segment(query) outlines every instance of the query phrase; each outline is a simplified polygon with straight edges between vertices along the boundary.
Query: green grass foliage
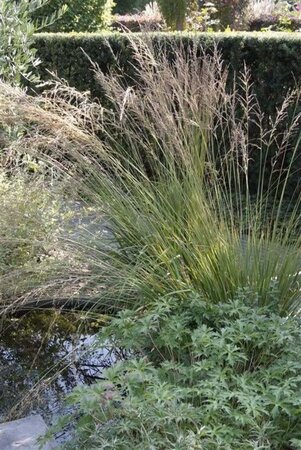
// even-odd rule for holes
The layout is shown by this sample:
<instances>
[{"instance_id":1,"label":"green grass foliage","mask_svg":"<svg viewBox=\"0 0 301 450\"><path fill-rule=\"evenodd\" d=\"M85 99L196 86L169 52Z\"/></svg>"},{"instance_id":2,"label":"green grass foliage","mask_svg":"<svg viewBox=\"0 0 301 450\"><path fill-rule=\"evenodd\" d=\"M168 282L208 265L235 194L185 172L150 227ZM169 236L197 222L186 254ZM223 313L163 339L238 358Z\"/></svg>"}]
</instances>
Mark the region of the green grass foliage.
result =
<instances>
[{"instance_id":1,"label":"green grass foliage","mask_svg":"<svg viewBox=\"0 0 301 450\"><path fill-rule=\"evenodd\" d=\"M163 47L160 57L154 55L152 47L142 41L135 45L137 73L141 84L129 89L117 75L96 73L106 98L106 104L100 104L65 86L59 86L45 98L32 97L3 85L0 93L1 105L0 118L5 122L11 119L11 109L15 111L14 119L24 127L30 122L33 138L24 137L21 143L27 151L37 154L39 159L51 159L74 185L74 192L78 191L92 202L109 226L114 246L101 242L81 247L84 267L89 260L92 283L106 288L100 291L100 304L146 303L155 296L177 291L197 290L211 302L219 302L235 294L242 285L259 294L264 304L272 279L278 279L282 313L296 312L300 305L299 279L300 263L300 185L294 183L299 155L299 113L290 118L287 111L299 98L298 92L289 96L267 128L261 111L246 74L228 91L227 73L218 54L212 57L198 54L198 45L191 46L188 59L185 48L178 50L172 65ZM252 192L252 171L250 167L254 154L259 162L257 183ZM277 148L270 167L269 152L272 145ZM257 128L256 136L249 131Z\"/></svg>"}]
</instances>

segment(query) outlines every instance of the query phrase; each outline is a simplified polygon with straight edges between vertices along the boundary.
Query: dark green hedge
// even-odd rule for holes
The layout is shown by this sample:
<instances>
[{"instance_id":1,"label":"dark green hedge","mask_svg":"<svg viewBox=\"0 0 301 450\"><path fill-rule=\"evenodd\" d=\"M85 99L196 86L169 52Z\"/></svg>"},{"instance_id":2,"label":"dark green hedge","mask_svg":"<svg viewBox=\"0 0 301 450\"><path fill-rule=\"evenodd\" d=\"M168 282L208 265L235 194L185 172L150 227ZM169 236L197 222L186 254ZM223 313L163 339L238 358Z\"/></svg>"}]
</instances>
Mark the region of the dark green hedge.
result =
<instances>
[{"instance_id":1,"label":"dark green hedge","mask_svg":"<svg viewBox=\"0 0 301 450\"><path fill-rule=\"evenodd\" d=\"M216 44L223 54L223 58L232 73L239 73L245 65L249 67L254 87L263 111L269 115L273 113L282 103L288 90L301 84L301 36L297 33L257 33L200 33L196 35L169 33L154 33L150 34L155 43L178 41L187 44L193 39L198 39L200 46L210 51ZM66 79L71 85L76 87L80 90L90 90L93 96L101 96L100 89L95 79L89 58L99 65L100 69L105 72L116 65L117 58L122 68L123 77L133 74L131 51L128 34L110 33L108 34L38 34L35 39L35 45L42 62L40 70L42 79L46 79L50 76L47 70L57 73L59 77ZM297 161L296 174L289 189L293 193L297 186L301 186L300 170L301 166L301 161ZM253 161L252 172L254 183L256 185L257 162ZM85 56L84 52L90 57Z\"/></svg>"},{"instance_id":2,"label":"dark green hedge","mask_svg":"<svg viewBox=\"0 0 301 450\"><path fill-rule=\"evenodd\" d=\"M200 33L196 35L169 33L155 33L150 34L156 42L168 41L172 40L188 42L193 38L197 38L202 46L209 49L216 43L222 52L225 63L229 65L230 69L239 72L245 64L250 68L255 90L265 111L272 112L282 101L288 89L293 87L297 84L301 85L301 36L297 33ZM131 52L127 35L117 33L95 34L58 34L45 33L36 35L35 46L42 61L40 72L43 79L47 79L49 75L47 70L55 72L74 86L81 90L90 90L94 96L99 93L88 58L84 55L83 50L104 72L115 66L117 56L123 68L125 74L131 72Z\"/></svg>"},{"instance_id":3,"label":"dark green hedge","mask_svg":"<svg viewBox=\"0 0 301 450\"><path fill-rule=\"evenodd\" d=\"M288 89L295 86L296 82L301 84L301 36L297 33L200 33L194 36L203 47L210 49L216 44L222 52L225 63L229 65L230 69L239 72L245 64L250 68L255 89L264 110L271 113L282 101ZM104 72L115 66L117 55L126 75L132 71L129 39L126 34L113 33L103 34L46 34L38 34L35 39L35 46L42 61L40 72L43 79L47 79L49 75L47 70L55 72L61 77L80 90L90 90L93 95L100 95L88 58L84 55L83 50ZM190 34L165 33L155 33L150 34L156 42L168 41L172 40L188 42L193 38Z\"/></svg>"},{"instance_id":4,"label":"dark green hedge","mask_svg":"<svg viewBox=\"0 0 301 450\"><path fill-rule=\"evenodd\" d=\"M293 87L297 84L301 85L301 36L297 33L200 33L195 36L203 47L210 48L216 43L222 52L225 63L233 70L239 72L245 64L250 68L255 89L264 109L269 112L281 103L288 89ZM40 72L43 80L49 76L47 70L55 72L74 86L81 90L89 90L94 94L98 93L97 87L89 61L82 50L105 72L116 64L115 56L118 57L125 73L131 72L131 54L128 37L118 33L94 34L58 34L44 33L36 36L35 41L35 46L42 61ZM164 33L152 33L153 40L161 42L173 40L188 42L193 38L190 34Z\"/></svg>"}]
</instances>

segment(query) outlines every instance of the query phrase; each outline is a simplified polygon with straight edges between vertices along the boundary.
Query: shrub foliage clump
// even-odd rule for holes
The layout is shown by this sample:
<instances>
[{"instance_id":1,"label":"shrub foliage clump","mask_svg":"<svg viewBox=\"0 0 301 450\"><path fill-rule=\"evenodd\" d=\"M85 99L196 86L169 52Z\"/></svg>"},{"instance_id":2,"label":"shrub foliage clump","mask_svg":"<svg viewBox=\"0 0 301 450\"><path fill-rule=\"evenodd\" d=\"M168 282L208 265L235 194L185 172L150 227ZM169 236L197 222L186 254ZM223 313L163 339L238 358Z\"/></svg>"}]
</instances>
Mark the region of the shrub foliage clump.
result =
<instances>
[{"instance_id":1,"label":"shrub foliage clump","mask_svg":"<svg viewBox=\"0 0 301 450\"><path fill-rule=\"evenodd\" d=\"M201 449L215 450L220 449L298 449L301 445L301 379L300 374L301 332L299 320L280 317L274 307L277 297L277 283L271 289L270 306L265 308L256 306L256 297L249 291L241 290L233 300L217 305L209 304L195 294L189 294L184 301L174 296L160 298L147 309L125 310L102 332L102 342L110 341L136 355L104 372L105 380L90 387L76 389L68 401L77 405L75 438L70 448L93 449L103 448L117 450L180 449L184 450Z\"/></svg>"},{"instance_id":2,"label":"shrub foliage clump","mask_svg":"<svg viewBox=\"0 0 301 450\"><path fill-rule=\"evenodd\" d=\"M63 2L67 7L67 9L61 17L51 25L47 27L47 31L56 32L93 32L105 29L110 25L112 9L114 4L113 0L66 0ZM42 21L46 17L53 15L61 6L62 4L61 0L49 0L45 5L33 12L32 17L33 20Z\"/></svg>"}]
</instances>

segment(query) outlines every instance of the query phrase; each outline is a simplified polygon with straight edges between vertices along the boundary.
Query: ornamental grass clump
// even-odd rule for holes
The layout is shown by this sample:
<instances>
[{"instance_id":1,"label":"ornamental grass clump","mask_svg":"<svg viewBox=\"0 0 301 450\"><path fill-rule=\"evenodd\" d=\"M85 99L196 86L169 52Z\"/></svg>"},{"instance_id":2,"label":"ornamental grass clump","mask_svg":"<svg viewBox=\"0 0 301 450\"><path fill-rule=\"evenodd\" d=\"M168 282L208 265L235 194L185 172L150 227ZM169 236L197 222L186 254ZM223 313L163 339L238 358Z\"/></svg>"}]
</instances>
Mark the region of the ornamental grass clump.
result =
<instances>
[{"instance_id":1,"label":"ornamental grass clump","mask_svg":"<svg viewBox=\"0 0 301 450\"><path fill-rule=\"evenodd\" d=\"M247 287L259 295L264 307L272 283L278 282L280 310L282 314L295 314L300 308L300 186L292 185L290 176L300 169L300 115L291 113L293 105L299 102L299 91L291 92L273 118L264 117L253 94L248 73L242 74L229 89L229 78L218 52L207 56L195 43L188 47L153 47L143 40L132 39L136 76L125 85L116 71L105 76L96 68L96 74L104 94L104 104L91 101L87 95L60 84L43 97L31 97L4 84L0 86L0 121L27 126L28 132L17 142L21 149L53 165L66 176L73 193L94 205L98 212L99 230L105 221L110 231L108 240L95 239L91 245L91 233L87 233L87 242L80 245L75 241L73 251L86 262L82 286L91 286L99 297L94 306L116 308L148 304L154 297L174 292L185 298L188 291L197 291L210 303L218 303L234 296L241 286ZM252 179L253 160L257 165L258 179Z\"/></svg>"}]
</instances>

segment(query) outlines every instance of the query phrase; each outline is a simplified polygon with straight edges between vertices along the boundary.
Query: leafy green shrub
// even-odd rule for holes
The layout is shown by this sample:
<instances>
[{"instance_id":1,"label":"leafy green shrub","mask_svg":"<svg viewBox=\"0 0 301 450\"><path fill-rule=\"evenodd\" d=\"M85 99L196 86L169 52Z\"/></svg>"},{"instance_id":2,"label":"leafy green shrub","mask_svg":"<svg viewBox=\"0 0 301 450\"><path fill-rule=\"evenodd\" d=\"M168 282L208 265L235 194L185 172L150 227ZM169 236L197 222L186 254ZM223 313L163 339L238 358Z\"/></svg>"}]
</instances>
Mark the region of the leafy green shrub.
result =
<instances>
[{"instance_id":1,"label":"leafy green shrub","mask_svg":"<svg viewBox=\"0 0 301 450\"><path fill-rule=\"evenodd\" d=\"M23 0L19 4L9 1L0 1L0 19L2 24L0 28L0 75L1 79L12 83L19 84L22 77L31 78L31 74L30 69L38 65L39 60L36 56L36 51L31 46L33 42L33 35L35 31L34 25L28 22L28 9ZM13 42L12 39L12 32L13 34Z\"/></svg>"},{"instance_id":2,"label":"leafy green shrub","mask_svg":"<svg viewBox=\"0 0 301 450\"><path fill-rule=\"evenodd\" d=\"M12 83L10 84L20 85L21 80L36 81L36 74L33 72L40 63L39 59L36 55L36 50L33 45L34 39L34 33L39 30L39 27L46 28L56 21L65 11L65 7L59 4L57 9L53 10L52 14L43 17L43 19L37 23L30 20L32 15L44 5L47 0L17 0L0 0L0 19L1 23L0 32L0 78L4 81Z\"/></svg>"},{"instance_id":3,"label":"leafy green shrub","mask_svg":"<svg viewBox=\"0 0 301 450\"><path fill-rule=\"evenodd\" d=\"M111 19L111 14L114 3L113 0L65 0L64 3L67 7L67 9L63 15L54 23L47 27L47 31L58 32L69 32L73 31L82 32L93 32L105 29L110 25ZM44 6L33 12L32 19L40 21L54 13L60 8L62 4L61 0L49 0Z\"/></svg>"},{"instance_id":4,"label":"leafy green shrub","mask_svg":"<svg viewBox=\"0 0 301 450\"><path fill-rule=\"evenodd\" d=\"M277 282L271 287L270 306L265 308L258 307L254 293L242 289L233 300L214 305L209 303L194 293L188 294L184 300L175 295L159 298L146 309L125 310L101 332L100 345L109 341L131 352L128 360L117 364L104 372L104 380L89 387L78 387L69 398L69 402L77 407L75 415L63 419L62 423L71 420L75 421L75 430L72 441L64 448L93 449L105 448L114 450L137 449L187 450L198 449L214 450L221 449L268 450L299 449L301 444L301 332L299 319L281 318L274 307L277 302Z\"/></svg>"},{"instance_id":5,"label":"leafy green shrub","mask_svg":"<svg viewBox=\"0 0 301 450\"><path fill-rule=\"evenodd\" d=\"M22 77L28 78L34 80L31 70L37 66L40 62L36 55L36 50L32 47L35 28L34 24L29 21L29 11L28 2L23 0L16 2L8 0L0 0L0 19L1 23L0 32L0 78L5 81L19 85L21 81Z\"/></svg>"}]
</instances>

